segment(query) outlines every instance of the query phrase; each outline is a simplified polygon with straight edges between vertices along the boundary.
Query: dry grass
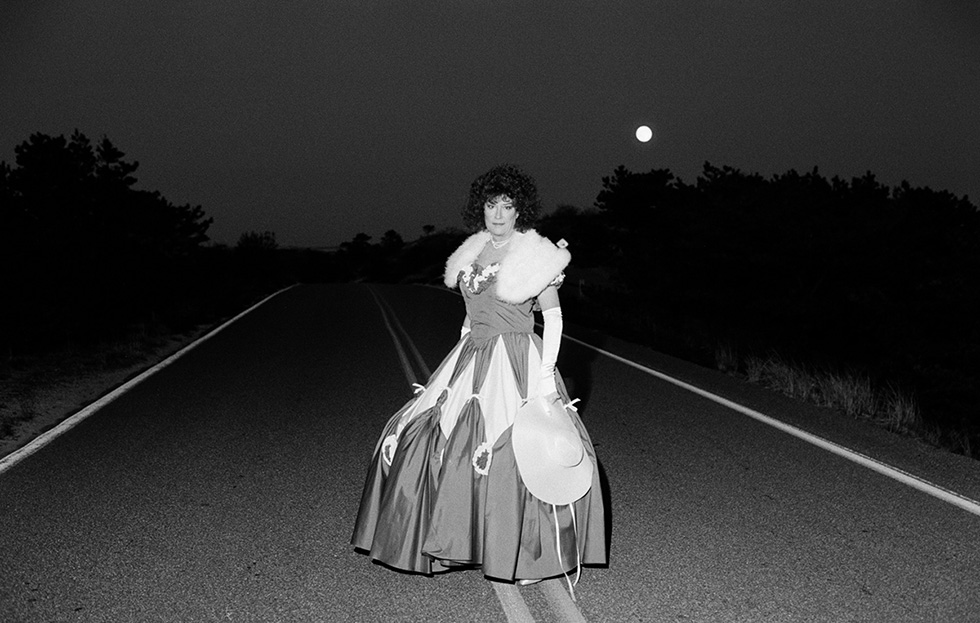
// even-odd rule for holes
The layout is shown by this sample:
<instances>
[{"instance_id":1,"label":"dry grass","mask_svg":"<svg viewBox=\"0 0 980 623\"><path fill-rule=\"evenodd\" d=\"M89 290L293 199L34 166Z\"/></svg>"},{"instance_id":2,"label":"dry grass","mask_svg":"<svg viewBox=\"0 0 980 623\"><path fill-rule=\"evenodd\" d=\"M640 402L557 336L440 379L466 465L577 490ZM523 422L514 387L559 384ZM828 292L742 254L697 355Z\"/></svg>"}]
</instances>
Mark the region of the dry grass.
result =
<instances>
[{"instance_id":1,"label":"dry grass","mask_svg":"<svg viewBox=\"0 0 980 623\"><path fill-rule=\"evenodd\" d=\"M910 434L923 429L923 423L919 409L913 398L894 387L888 387L882 396L881 411L884 422L891 431ZM969 447L969 436L963 435L967 441ZM967 451L967 456L972 455Z\"/></svg>"},{"instance_id":2,"label":"dry grass","mask_svg":"<svg viewBox=\"0 0 980 623\"><path fill-rule=\"evenodd\" d=\"M925 426L914 397L895 386L877 387L867 375L836 371L816 370L804 365L785 360L776 353L766 357L748 356L744 362L744 375L749 382L764 385L792 397L838 410L852 417L869 420L897 433L919 437L934 445L972 456L970 437L966 432L953 433Z\"/></svg>"},{"instance_id":3,"label":"dry grass","mask_svg":"<svg viewBox=\"0 0 980 623\"><path fill-rule=\"evenodd\" d=\"M739 360L737 351L734 344L726 341L717 345L715 349L715 363L718 370L727 373L737 373L739 370Z\"/></svg>"},{"instance_id":4,"label":"dry grass","mask_svg":"<svg viewBox=\"0 0 980 623\"><path fill-rule=\"evenodd\" d=\"M811 372L803 365L794 365L774 356L766 359L753 356L747 358L745 364L746 376L750 382L763 384L795 398L816 402L819 398L819 393L818 377Z\"/></svg>"},{"instance_id":5,"label":"dry grass","mask_svg":"<svg viewBox=\"0 0 980 623\"><path fill-rule=\"evenodd\" d=\"M849 416L857 418L872 418L877 419L879 407L879 397L869 378L865 376L835 372L826 372L814 374L814 384L820 387L819 398L815 401L821 405L839 409Z\"/></svg>"}]
</instances>

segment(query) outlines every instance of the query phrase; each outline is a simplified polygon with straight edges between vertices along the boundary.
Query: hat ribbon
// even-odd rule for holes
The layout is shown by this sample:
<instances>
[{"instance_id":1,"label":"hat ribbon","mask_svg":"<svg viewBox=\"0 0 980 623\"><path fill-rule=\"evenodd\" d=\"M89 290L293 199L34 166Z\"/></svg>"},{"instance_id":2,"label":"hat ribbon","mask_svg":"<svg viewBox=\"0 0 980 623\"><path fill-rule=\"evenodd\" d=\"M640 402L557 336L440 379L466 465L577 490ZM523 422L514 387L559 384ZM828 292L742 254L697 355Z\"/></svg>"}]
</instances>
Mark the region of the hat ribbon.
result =
<instances>
[{"instance_id":1,"label":"hat ribbon","mask_svg":"<svg viewBox=\"0 0 980 623\"><path fill-rule=\"evenodd\" d=\"M569 588L570 595L573 602L576 601L573 584L568 574L564 570L564 565L562 562L560 538L560 530L558 522L557 511L556 505L552 504L553 514L556 526L556 549L560 566ZM581 556L579 551L577 525L574 507L574 503L568 505L571 514L573 529L576 557L576 575L574 585L577 585L580 578L581 570Z\"/></svg>"}]
</instances>

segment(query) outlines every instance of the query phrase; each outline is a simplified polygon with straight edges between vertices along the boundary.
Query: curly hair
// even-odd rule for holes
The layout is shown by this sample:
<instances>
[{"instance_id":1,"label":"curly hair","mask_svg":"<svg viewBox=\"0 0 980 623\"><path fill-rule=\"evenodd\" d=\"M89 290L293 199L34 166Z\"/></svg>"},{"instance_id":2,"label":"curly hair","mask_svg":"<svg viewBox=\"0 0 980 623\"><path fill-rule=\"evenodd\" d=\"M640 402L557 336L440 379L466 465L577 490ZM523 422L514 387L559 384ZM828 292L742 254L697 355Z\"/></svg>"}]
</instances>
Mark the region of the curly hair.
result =
<instances>
[{"instance_id":1,"label":"curly hair","mask_svg":"<svg viewBox=\"0 0 980 623\"><path fill-rule=\"evenodd\" d=\"M501 163L475 179L471 186L468 199L462 211L464 226L475 232L485 228L484 207L486 200L503 195L509 197L518 213L514 228L523 232L533 227L538 218L541 208L534 179L515 165Z\"/></svg>"}]
</instances>

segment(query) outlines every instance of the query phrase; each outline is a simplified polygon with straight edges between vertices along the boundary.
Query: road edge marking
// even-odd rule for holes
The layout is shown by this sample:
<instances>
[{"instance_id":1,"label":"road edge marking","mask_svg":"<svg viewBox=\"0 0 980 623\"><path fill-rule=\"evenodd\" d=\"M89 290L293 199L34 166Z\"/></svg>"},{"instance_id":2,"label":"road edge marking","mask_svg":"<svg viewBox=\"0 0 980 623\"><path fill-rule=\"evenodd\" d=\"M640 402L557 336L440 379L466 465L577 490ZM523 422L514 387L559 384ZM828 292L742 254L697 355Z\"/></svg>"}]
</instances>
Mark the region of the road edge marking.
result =
<instances>
[{"instance_id":1,"label":"road edge marking","mask_svg":"<svg viewBox=\"0 0 980 623\"><path fill-rule=\"evenodd\" d=\"M81 409L62 421L54 427L37 436L30 442L0 459L0 475L35 453L97 411L152 375L166 367L202 343L213 337L233 323L274 297L299 285L293 284L267 296L244 311L238 314L139 374Z\"/></svg>"},{"instance_id":2,"label":"road edge marking","mask_svg":"<svg viewBox=\"0 0 980 623\"><path fill-rule=\"evenodd\" d=\"M784 432L923 492L962 509L980 517L980 502L874 458L850 449L727 399L665 374L565 334L564 338L660 379L692 392Z\"/></svg>"}]
</instances>

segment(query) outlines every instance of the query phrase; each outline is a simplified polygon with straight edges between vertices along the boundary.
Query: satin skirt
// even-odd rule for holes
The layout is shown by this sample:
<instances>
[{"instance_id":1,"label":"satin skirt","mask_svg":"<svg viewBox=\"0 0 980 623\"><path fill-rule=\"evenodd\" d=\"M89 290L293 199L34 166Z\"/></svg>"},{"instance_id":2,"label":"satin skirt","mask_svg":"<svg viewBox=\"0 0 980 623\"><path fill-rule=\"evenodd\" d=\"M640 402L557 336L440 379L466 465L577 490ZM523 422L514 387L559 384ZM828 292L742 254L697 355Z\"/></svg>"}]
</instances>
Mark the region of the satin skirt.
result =
<instances>
[{"instance_id":1,"label":"satin skirt","mask_svg":"<svg viewBox=\"0 0 980 623\"><path fill-rule=\"evenodd\" d=\"M382 564L403 571L428 575L462 567L477 567L489 578L504 580L547 578L569 572L583 564L606 564L606 552L603 497L597 469L593 474L592 489L576 503L557 507L540 501L526 490L519 474L510 441L513 420L523 400L534 393L536 380L527 373L540 367L540 339L534 334L505 333L478 340L468 335L460 340L421 390L389 419L381 434L370 463L351 543ZM594 448L578 413L569 407L568 414L580 433L586 451L597 466ZM570 399L559 374L555 382L566 405Z\"/></svg>"}]
</instances>

